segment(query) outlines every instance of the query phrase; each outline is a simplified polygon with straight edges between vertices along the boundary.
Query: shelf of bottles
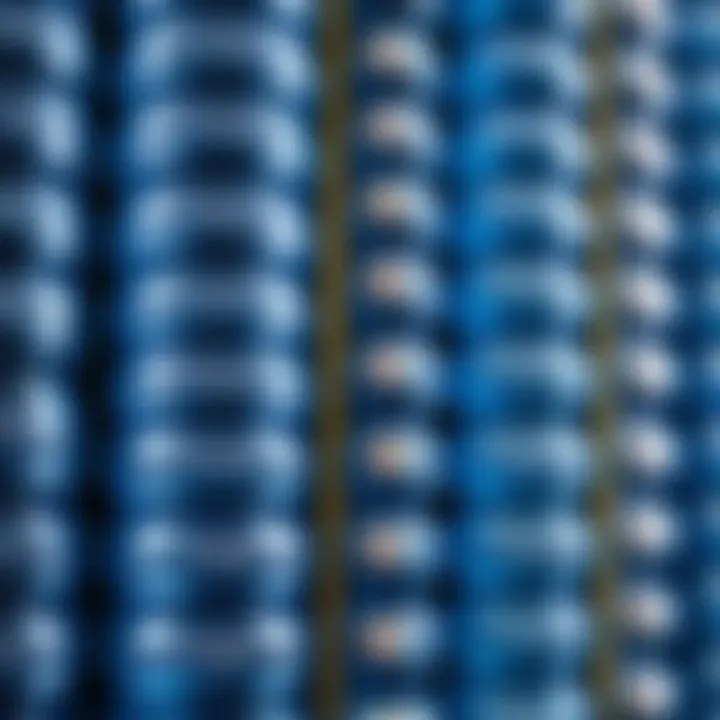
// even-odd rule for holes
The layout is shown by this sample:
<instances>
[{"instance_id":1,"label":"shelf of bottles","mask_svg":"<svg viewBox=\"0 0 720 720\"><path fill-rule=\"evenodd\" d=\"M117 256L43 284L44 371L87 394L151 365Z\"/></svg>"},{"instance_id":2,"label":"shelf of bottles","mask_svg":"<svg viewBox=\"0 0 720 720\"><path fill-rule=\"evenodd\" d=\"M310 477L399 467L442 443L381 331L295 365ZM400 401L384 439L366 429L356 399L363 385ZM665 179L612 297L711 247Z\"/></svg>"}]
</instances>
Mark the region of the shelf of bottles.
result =
<instances>
[{"instance_id":1,"label":"shelf of bottles","mask_svg":"<svg viewBox=\"0 0 720 720\"><path fill-rule=\"evenodd\" d=\"M591 300L586 266L590 235L587 189L589 134L587 125L586 6L585 2L507 2L463 3L458 32L463 50L460 95L462 145L460 167L461 187L460 258L456 280L463 296L458 305L459 335L458 405L463 422L458 438L461 458L457 480L463 502L460 507L463 612L460 617L462 718L580 719L594 716L586 678L593 625L588 587L593 561L593 541L587 505L593 471L588 422L593 385L587 335Z\"/></svg>"},{"instance_id":2,"label":"shelf of bottles","mask_svg":"<svg viewBox=\"0 0 720 720\"><path fill-rule=\"evenodd\" d=\"M691 432L693 454L688 453L688 487L683 508L687 522L687 561L679 578L685 593L683 624L690 636L680 660L683 664L680 709L683 714L704 720L713 717L720 709L718 682L720 595L718 589L718 556L717 487L719 450L718 437L718 292L718 256L720 180L718 150L720 139L720 104L717 91L720 66L720 9L716 2L672 2L672 49L677 88L675 126L679 164L676 204L683 249L692 256L686 276L688 307L692 309L692 341L688 343L688 394L694 399Z\"/></svg>"},{"instance_id":3,"label":"shelf of bottles","mask_svg":"<svg viewBox=\"0 0 720 720\"><path fill-rule=\"evenodd\" d=\"M446 569L442 561L446 519L441 500L449 474L443 466L444 410L447 406L445 361L447 352L443 321L450 227L448 221L450 163L448 138L450 89L444 79L446 19L442 4L392 0L354 3L352 56L353 68L351 287L350 523L350 598L348 612L350 635L350 718L427 717L443 699L446 682L447 639L444 632L448 609L443 579Z\"/></svg>"},{"instance_id":4,"label":"shelf of bottles","mask_svg":"<svg viewBox=\"0 0 720 720\"><path fill-rule=\"evenodd\" d=\"M132 0L128 2L126 223L122 245L124 268L122 315L126 353L122 385L124 428L120 493L123 502L121 664L121 708L127 718L204 718L237 717L259 720L307 716L310 658L308 592L311 581L309 510L312 470L309 447L312 418L310 292L314 250L313 206L315 189L314 110L316 86L313 46L316 10L314 1Z\"/></svg>"},{"instance_id":5,"label":"shelf of bottles","mask_svg":"<svg viewBox=\"0 0 720 720\"><path fill-rule=\"evenodd\" d=\"M681 717L683 666L680 662L687 638L682 618L684 603L681 576L687 549L685 540L686 472L685 457L688 405L682 385L688 329L684 319L684 279L688 257L681 241L674 199L677 176L677 154L672 130L675 84L670 48L673 18L671 2L616 3L617 43L615 81L617 91L617 197L615 230L618 242L617 280L620 288L619 297L616 386L618 391L617 458L621 489L618 521L622 526L619 603L622 636L618 688L621 711L630 718Z\"/></svg>"},{"instance_id":6,"label":"shelf of bottles","mask_svg":"<svg viewBox=\"0 0 720 720\"><path fill-rule=\"evenodd\" d=\"M73 613L76 572L73 544L77 529L72 508L77 475L78 417L75 366L80 340L78 271L82 253L82 111L86 76L85 35L82 9L72 2L1 2L0 7L0 343L0 413L2 417L1 457L4 476L0 508L2 531L2 635L0 694L3 707L10 713L60 713L66 709L75 680L76 618Z\"/></svg>"}]
</instances>

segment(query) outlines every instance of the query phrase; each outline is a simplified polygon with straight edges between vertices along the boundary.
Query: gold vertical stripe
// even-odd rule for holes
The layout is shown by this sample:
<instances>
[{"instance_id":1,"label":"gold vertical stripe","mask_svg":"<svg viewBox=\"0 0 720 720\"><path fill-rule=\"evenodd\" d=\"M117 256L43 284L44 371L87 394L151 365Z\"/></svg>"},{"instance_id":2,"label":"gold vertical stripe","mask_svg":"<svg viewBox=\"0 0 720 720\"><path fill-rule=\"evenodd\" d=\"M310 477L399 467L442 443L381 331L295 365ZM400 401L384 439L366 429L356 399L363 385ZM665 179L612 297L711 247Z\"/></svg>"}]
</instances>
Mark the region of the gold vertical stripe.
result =
<instances>
[{"instance_id":1,"label":"gold vertical stripe","mask_svg":"<svg viewBox=\"0 0 720 720\"><path fill-rule=\"evenodd\" d=\"M617 135L616 101L613 83L616 72L616 51L612 3L596 0L589 46L589 69L591 86L598 91L592 96L589 131L595 169L590 188L589 205L595 231L589 263L589 282L598 304L591 330L590 345L598 388L590 419L594 449L599 462L594 481L591 509L599 553L593 585L593 600L597 632L591 680L598 717L610 720L615 716L615 701L618 684L618 649L619 636L616 618L618 588L617 559L614 548L619 506L619 481L613 459L618 417L617 399L614 392L608 392L608 387L613 387L617 337L616 319L613 305L614 287L617 281L617 240L614 234L612 221L617 200L617 180L614 160Z\"/></svg>"},{"instance_id":2,"label":"gold vertical stripe","mask_svg":"<svg viewBox=\"0 0 720 720\"><path fill-rule=\"evenodd\" d=\"M319 406L317 454L318 459L316 518L317 525L316 644L315 703L319 720L338 720L345 717L346 675L346 650L344 646L346 591L343 557L346 521L346 482L345 451L348 423L348 408L344 378L347 365L348 323L347 293L349 234L349 192L350 158L348 139L350 123L350 45L350 0L322 0L320 28L321 74L320 134L319 249L317 312L318 323L317 352Z\"/></svg>"}]
</instances>

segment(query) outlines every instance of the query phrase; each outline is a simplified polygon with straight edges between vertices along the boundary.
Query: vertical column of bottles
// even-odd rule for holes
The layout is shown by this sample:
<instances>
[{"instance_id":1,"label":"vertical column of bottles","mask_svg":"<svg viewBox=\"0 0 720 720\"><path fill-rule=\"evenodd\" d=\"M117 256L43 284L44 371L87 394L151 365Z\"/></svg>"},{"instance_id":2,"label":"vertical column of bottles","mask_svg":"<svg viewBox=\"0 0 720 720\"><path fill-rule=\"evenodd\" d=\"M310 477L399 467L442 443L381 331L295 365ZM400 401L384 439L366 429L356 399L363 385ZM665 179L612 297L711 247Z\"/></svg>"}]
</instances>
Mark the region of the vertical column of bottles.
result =
<instances>
[{"instance_id":1,"label":"vertical column of bottles","mask_svg":"<svg viewBox=\"0 0 720 720\"><path fill-rule=\"evenodd\" d=\"M681 528L683 521L683 405L687 396L682 393L684 333L681 315L683 248L679 246L671 193L675 177L675 158L669 124L673 85L667 42L672 10L668 2L626 2L615 5L618 40L615 80L618 91L617 178L616 230L619 246L620 315L618 329L617 387L619 392L618 467L621 478L621 514L623 549L621 556L619 610L623 635L620 660L621 712L632 718L678 717L683 635L681 631L682 582L678 572L682 562Z\"/></svg>"},{"instance_id":2,"label":"vertical column of bottles","mask_svg":"<svg viewBox=\"0 0 720 720\"><path fill-rule=\"evenodd\" d=\"M461 322L459 406L465 419L461 440L462 539L464 608L460 638L464 668L463 718L590 718L592 712L585 678L592 627L587 591L592 546L586 503L591 471L587 413L591 384L586 333L590 299L585 274L588 228L585 194L588 142L586 125L585 8L581 2L509 2L461 3L462 64L462 217L458 285L464 295L458 318Z\"/></svg>"},{"instance_id":3,"label":"vertical column of bottles","mask_svg":"<svg viewBox=\"0 0 720 720\"><path fill-rule=\"evenodd\" d=\"M78 324L79 289L77 281L82 241L81 129L85 53L83 19L80 5L70 2L1 2L0 7L0 275L2 355L0 385L3 419L2 446L4 477L0 512L3 541L24 549L19 569L25 580L4 578L1 587L12 597L2 612L13 606L21 613L9 627L3 618L3 668L23 670L23 677L14 681L14 690L22 689L22 710L9 697L1 702L8 713L28 713L35 717L66 717L74 681L76 630L73 538L77 529L73 512L79 413L74 366L80 340ZM22 609L14 603L22 589ZM4 560L14 554L3 552Z\"/></svg>"},{"instance_id":4,"label":"vertical column of bottles","mask_svg":"<svg viewBox=\"0 0 720 720\"><path fill-rule=\"evenodd\" d=\"M442 73L442 18L439 6L402 0L354 2L354 87L355 121L353 125L352 337L351 486L352 507L351 540L351 678L350 701L352 717L435 717L433 709L440 700L446 640L440 596L442 517L439 508L440 485L448 476L441 459L444 378L441 321L444 253L448 231L444 201L448 155L444 137L446 87Z\"/></svg>"},{"instance_id":5,"label":"vertical column of bottles","mask_svg":"<svg viewBox=\"0 0 720 720\"><path fill-rule=\"evenodd\" d=\"M314 65L311 49L315 3L268 0L234 3L217 0L132 1L128 3L128 197L123 249L126 270L123 319L127 357L121 392L125 431L119 493L124 503L121 581L125 612L122 628L121 707L127 718L303 718L310 653L306 610L310 568L307 512L311 466L308 451L312 391L309 382L309 287L312 268L314 173L313 125Z\"/></svg>"},{"instance_id":6,"label":"vertical column of bottles","mask_svg":"<svg viewBox=\"0 0 720 720\"><path fill-rule=\"evenodd\" d=\"M693 471L690 500L686 515L692 540L691 553L681 578L688 599L686 624L692 623L694 634L692 648L685 656L685 696L681 711L700 720L715 717L720 710L719 674L720 642L720 577L719 570L720 527L718 523L718 463L720 459L719 424L720 375L718 363L720 266L720 154L720 7L715 2L679 0L673 4L673 45L678 93L676 130L679 144L680 169L677 198L683 247L695 257L687 281L688 304L693 308L695 341L690 347L695 356L691 359L694 411L693 431L697 463L689 466Z\"/></svg>"}]
</instances>

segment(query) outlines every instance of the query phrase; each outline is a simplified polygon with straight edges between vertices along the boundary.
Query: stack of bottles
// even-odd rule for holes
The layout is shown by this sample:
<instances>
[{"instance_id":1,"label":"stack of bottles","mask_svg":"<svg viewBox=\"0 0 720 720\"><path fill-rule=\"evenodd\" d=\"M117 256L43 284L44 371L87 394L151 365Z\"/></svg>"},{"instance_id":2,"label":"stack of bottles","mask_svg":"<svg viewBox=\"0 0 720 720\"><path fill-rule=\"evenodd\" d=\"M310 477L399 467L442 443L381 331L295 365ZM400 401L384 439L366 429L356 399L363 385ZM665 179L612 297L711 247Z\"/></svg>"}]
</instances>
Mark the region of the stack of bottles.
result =
<instances>
[{"instance_id":1,"label":"stack of bottles","mask_svg":"<svg viewBox=\"0 0 720 720\"><path fill-rule=\"evenodd\" d=\"M443 78L442 3L420 3L404 0L354 2L353 77L355 117L352 129L351 328L352 342L350 377L352 387L350 481L350 658L349 717L370 720L388 717L433 718L445 690L450 660L448 639L444 631L448 608L442 606L440 550L445 541L439 497L450 476L442 457L445 378L442 324L444 272L450 230L447 220L448 177L447 114L448 87Z\"/></svg>"},{"instance_id":2,"label":"stack of bottles","mask_svg":"<svg viewBox=\"0 0 720 720\"><path fill-rule=\"evenodd\" d=\"M3 644L0 661L0 703L10 715L26 713L33 717L70 717L70 695L75 681L75 566L73 504L78 438L74 362L78 352L79 271L82 241L82 104L85 74L83 11L72 2L0 2L0 345L2 357L0 373L1 454L3 467L1 617Z\"/></svg>"},{"instance_id":3,"label":"stack of bottles","mask_svg":"<svg viewBox=\"0 0 720 720\"><path fill-rule=\"evenodd\" d=\"M719 671L720 649L720 577L719 571L720 526L718 522L718 472L720 456L718 401L720 397L720 376L718 363L720 266L720 154L720 8L717 3L705 1L683 2L674 2L673 45L678 92L676 126L680 163L677 203L683 245L694 261L688 274L687 288L694 317L694 342L687 344L692 354L687 367L692 369L692 396L695 401L692 430L698 452L693 454L689 487L689 501L684 505L691 532L691 554L680 580L687 599L687 613L692 622L693 637L683 658L685 701L680 707L686 716L706 720L720 713Z\"/></svg>"},{"instance_id":4,"label":"stack of bottles","mask_svg":"<svg viewBox=\"0 0 720 720\"><path fill-rule=\"evenodd\" d=\"M190 0L128 0L127 220L123 236L124 286L122 317L126 355L120 393L125 427L119 488L124 508L120 576L124 613L120 631L121 716L134 719L223 718L274 720L307 716L307 680L310 668L308 589L310 582L307 512L312 472L308 450L312 390L309 383L310 293L313 248L314 136L313 2Z\"/></svg>"},{"instance_id":5,"label":"stack of bottles","mask_svg":"<svg viewBox=\"0 0 720 720\"><path fill-rule=\"evenodd\" d=\"M457 266L459 339L458 404L462 421L458 486L464 500L460 505L463 605L460 636L462 717L486 720L581 720L592 716L586 676L592 627L587 578L592 566L592 538L586 503L592 468L586 413L592 389L586 334L591 300L585 268L589 236L586 194L587 156L585 44L586 4L554 0L540 3L513 2L463 3L457 28L462 50L461 127L460 261Z\"/></svg>"},{"instance_id":6,"label":"stack of bottles","mask_svg":"<svg viewBox=\"0 0 720 720\"><path fill-rule=\"evenodd\" d=\"M675 86L668 46L673 19L671 2L624 3L615 6L618 35L615 79L617 91L617 208L615 228L618 241L617 264L621 301L617 327L617 464L621 486L619 516L622 529L619 599L622 638L619 668L620 713L631 718L685 717L682 704L684 655L686 643L682 570L688 549L685 532L686 460L685 441L688 396L683 385L687 329L682 311L684 301L683 274L688 255L681 243L673 200L677 174L677 160L672 131Z\"/></svg>"}]
</instances>

